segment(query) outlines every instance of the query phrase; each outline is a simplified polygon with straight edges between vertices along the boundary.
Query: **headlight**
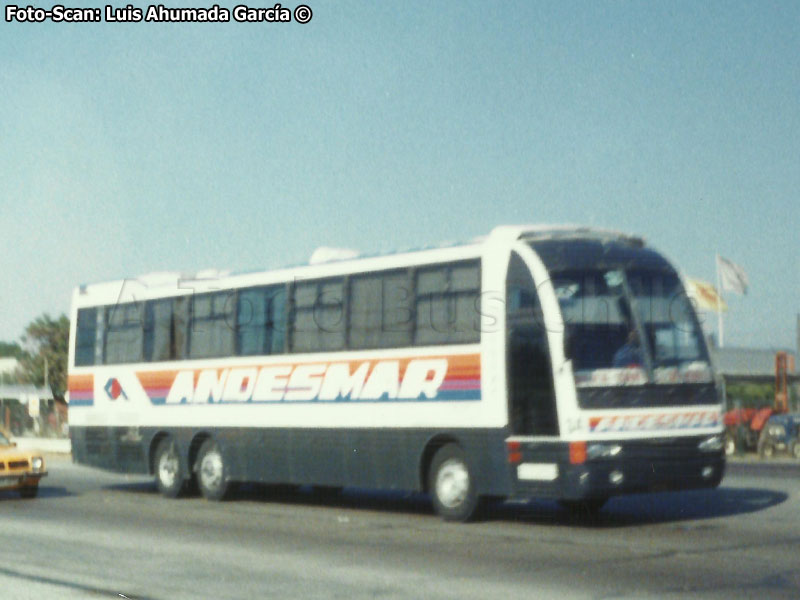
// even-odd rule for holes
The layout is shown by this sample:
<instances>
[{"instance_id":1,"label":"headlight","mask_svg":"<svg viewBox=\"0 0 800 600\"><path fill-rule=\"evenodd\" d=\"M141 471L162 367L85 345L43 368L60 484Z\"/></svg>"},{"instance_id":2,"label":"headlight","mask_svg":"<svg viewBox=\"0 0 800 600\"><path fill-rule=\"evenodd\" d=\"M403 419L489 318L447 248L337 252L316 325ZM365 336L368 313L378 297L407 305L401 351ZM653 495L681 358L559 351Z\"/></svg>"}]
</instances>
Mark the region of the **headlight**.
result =
<instances>
[{"instance_id":1,"label":"headlight","mask_svg":"<svg viewBox=\"0 0 800 600\"><path fill-rule=\"evenodd\" d=\"M723 446L723 441L722 436L716 435L706 439L702 441L698 444L698 450L705 452L711 452L718 451L722 450Z\"/></svg>"},{"instance_id":2,"label":"headlight","mask_svg":"<svg viewBox=\"0 0 800 600\"><path fill-rule=\"evenodd\" d=\"M785 430L783 426L779 425L772 425L768 427L768 434L773 437L785 437Z\"/></svg>"},{"instance_id":3,"label":"headlight","mask_svg":"<svg viewBox=\"0 0 800 600\"><path fill-rule=\"evenodd\" d=\"M608 458L612 458L620 454L622 447L617 444L601 444L597 443L587 445L587 459Z\"/></svg>"},{"instance_id":4,"label":"headlight","mask_svg":"<svg viewBox=\"0 0 800 600\"><path fill-rule=\"evenodd\" d=\"M33 457L31 461L32 470L35 471L40 471L43 469L44 463L43 458L41 457Z\"/></svg>"}]
</instances>

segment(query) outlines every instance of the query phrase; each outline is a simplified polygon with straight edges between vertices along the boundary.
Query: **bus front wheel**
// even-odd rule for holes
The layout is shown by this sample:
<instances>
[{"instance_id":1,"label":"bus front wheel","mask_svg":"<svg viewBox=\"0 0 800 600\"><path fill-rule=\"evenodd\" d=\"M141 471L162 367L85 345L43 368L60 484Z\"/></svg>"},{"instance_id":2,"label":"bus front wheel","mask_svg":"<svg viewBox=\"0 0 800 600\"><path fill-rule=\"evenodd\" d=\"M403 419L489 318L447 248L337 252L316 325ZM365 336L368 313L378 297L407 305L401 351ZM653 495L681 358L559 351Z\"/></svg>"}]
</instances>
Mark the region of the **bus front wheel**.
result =
<instances>
[{"instance_id":1,"label":"bus front wheel","mask_svg":"<svg viewBox=\"0 0 800 600\"><path fill-rule=\"evenodd\" d=\"M155 472L157 488L162 495L169 498L177 498L182 492L184 488L184 480L183 475L184 471L177 445L173 439L169 438L165 438L159 442L156 450L155 461Z\"/></svg>"},{"instance_id":2,"label":"bus front wheel","mask_svg":"<svg viewBox=\"0 0 800 600\"><path fill-rule=\"evenodd\" d=\"M480 506L480 498L477 493L475 478L462 448L454 444L447 444L437 451L431 464L428 485L436 513L446 520L465 522L475 518Z\"/></svg>"},{"instance_id":3,"label":"bus front wheel","mask_svg":"<svg viewBox=\"0 0 800 600\"><path fill-rule=\"evenodd\" d=\"M228 475L222 454L218 445L215 441L209 439L202 444L198 456L196 469L198 486L203 497L208 500L215 501L223 500L229 492L230 484L227 478Z\"/></svg>"},{"instance_id":4,"label":"bus front wheel","mask_svg":"<svg viewBox=\"0 0 800 600\"><path fill-rule=\"evenodd\" d=\"M19 491L20 496L25 499L30 499L34 498L38 495L39 487L38 481L37 483L20 488Z\"/></svg>"}]
</instances>

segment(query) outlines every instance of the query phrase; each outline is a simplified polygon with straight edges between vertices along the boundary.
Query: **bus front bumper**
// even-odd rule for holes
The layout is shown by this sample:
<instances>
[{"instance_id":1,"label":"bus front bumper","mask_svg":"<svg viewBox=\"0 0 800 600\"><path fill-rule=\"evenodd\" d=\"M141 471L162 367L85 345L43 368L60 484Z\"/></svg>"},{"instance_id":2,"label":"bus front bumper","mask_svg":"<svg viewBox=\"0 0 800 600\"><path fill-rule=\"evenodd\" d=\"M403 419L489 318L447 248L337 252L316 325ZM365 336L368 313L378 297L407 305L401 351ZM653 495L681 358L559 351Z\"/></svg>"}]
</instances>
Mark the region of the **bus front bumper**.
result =
<instances>
[{"instance_id":1,"label":"bus front bumper","mask_svg":"<svg viewBox=\"0 0 800 600\"><path fill-rule=\"evenodd\" d=\"M633 493L712 488L719 486L724 474L725 458L722 449L701 449L707 436L680 439L607 441L595 444L589 443L585 447L588 452L576 451L566 442L555 443L548 449L537 443L523 444L519 452L519 462L512 465L512 477L514 484L514 496L519 498L543 496L569 500L579 500L608 497Z\"/></svg>"}]
</instances>

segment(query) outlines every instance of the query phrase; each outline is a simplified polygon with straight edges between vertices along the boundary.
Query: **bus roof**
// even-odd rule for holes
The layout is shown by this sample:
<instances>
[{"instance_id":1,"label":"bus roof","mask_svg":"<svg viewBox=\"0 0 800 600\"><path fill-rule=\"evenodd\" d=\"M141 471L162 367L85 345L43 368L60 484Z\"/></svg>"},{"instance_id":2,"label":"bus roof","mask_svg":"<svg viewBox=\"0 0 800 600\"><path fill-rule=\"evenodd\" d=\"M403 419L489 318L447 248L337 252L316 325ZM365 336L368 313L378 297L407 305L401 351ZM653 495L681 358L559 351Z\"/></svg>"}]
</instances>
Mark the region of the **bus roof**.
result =
<instances>
[{"instance_id":1,"label":"bus roof","mask_svg":"<svg viewBox=\"0 0 800 600\"><path fill-rule=\"evenodd\" d=\"M530 224L526 225L503 225L495 227L490 233L465 242L450 242L365 255L351 249L322 247L316 249L308 262L275 268L235 272L229 270L205 269L194 272L170 271L151 272L134 278L82 284L75 292L76 296L106 296L115 290L118 295L125 286L133 286L150 298L161 296L160 290L170 291L174 296L176 289L191 293L203 288L202 282L209 282L209 290L214 288L213 283L224 279L228 283L222 287L237 287L247 285L247 279L273 274L277 280L298 275L312 277L324 275L327 270L347 272L349 265L362 263L365 270L397 267L407 262L411 264L452 260L478 255L484 246L496 242L509 242L519 239L529 241L549 239L592 239L604 241L622 241L639 247L644 246L643 238L614 230L574 225L554 225ZM187 285L184 289L180 283L193 282L200 285Z\"/></svg>"}]
</instances>

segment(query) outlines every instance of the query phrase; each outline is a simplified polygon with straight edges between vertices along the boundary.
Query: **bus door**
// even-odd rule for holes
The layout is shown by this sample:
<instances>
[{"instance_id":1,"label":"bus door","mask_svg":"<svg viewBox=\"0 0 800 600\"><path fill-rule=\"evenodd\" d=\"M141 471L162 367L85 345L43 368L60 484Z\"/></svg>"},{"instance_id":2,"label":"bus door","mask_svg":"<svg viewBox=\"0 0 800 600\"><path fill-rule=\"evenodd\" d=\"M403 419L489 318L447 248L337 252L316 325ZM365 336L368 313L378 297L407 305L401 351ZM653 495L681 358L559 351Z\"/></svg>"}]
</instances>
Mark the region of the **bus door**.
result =
<instances>
[{"instance_id":1,"label":"bus door","mask_svg":"<svg viewBox=\"0 0 800 600\"><path fill-rule=\"evenodd\" d=\"M512 252L506 282L506 319L509 420L512 435L558 436L559 432L550 355L541 308L535 284L529 270L519 255Z\"/></svg>"}]
</instances>

